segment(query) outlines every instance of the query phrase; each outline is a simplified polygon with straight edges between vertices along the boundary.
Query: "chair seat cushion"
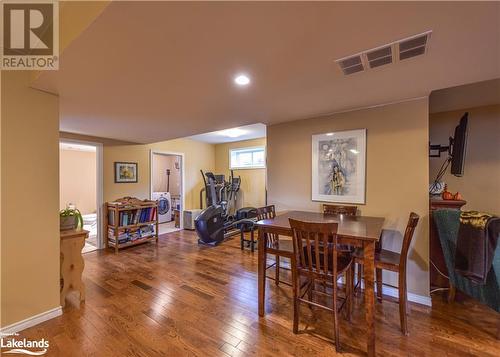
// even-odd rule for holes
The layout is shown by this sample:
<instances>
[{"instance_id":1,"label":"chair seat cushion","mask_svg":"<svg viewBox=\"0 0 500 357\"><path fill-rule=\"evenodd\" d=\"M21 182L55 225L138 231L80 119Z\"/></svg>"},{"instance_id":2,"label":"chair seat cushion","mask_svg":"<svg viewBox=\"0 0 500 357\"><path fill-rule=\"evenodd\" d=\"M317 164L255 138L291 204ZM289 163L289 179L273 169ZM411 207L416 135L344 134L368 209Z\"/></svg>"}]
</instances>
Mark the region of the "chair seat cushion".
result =
<instances>
[{"instance_id":1,"label":"chair seat cushion","mask_svg":"<svg viewBox=\"0 0 500 357\"><path fill-rule=\"evenodd\" d=\"M380 252L375 252L375 264L380 265L398 267L400 263L400 254L389 250L381 249ZM363 259L363 251L360 247L354 250L353 256L356 261L362 263Z\"/></svg>"}]
</instances>

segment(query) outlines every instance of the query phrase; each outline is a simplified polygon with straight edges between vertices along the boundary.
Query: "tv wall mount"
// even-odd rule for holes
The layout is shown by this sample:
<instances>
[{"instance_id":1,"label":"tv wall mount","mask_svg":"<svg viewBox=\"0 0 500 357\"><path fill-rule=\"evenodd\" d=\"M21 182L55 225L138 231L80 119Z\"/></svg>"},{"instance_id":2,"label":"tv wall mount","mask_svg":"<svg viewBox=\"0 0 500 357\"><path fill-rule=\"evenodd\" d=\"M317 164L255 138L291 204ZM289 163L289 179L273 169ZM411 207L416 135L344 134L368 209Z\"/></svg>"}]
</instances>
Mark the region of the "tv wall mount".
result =
<instances>
[{"instance_id":1,"label":"tv wall mount","mask_svg":"<svg viewBox=\"0 0 500 357\"><path fill-rule=\"evenodd\" d=\"M448 152L448 156L451 157L453 144L454 140L453 137L449 137L449 145L445 146L437 144L430 144L429 142L429 157L437 158L441 157L441 153L446 152Z\"/></svg>"}]
</instances>

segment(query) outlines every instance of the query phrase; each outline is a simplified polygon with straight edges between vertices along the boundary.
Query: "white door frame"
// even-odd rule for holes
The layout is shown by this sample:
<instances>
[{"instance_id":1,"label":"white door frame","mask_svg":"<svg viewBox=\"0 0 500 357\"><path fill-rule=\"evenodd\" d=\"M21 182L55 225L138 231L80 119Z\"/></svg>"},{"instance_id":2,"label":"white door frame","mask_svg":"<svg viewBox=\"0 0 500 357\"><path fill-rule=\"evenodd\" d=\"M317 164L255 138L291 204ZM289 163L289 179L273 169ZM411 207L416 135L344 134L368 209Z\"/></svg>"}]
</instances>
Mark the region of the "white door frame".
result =
<instances>
[{"instance_id":1,"label":"white door frame","mask_svg":"<svg viewBox=\"0 0 500 357\"><path fill-rule=\"evenodd\" d=\"M103 144L96 142L63 138L59 138L60 143L70 143L92 146L96 147L96 203L97 231L97 249L104 249L103 230L104 221L103 210Z\"/></svg>"},{"instance_id":2,"label":"white door frame","mask_svg":"<svg viewBox=\"0 0 500 357\"><path fill-rule=\"evenodd\" d=\"M167 151L163 151L151 149L150 152L150 199L152 199L153 187L153 157L155 154L160 155L181 156L181 163L180 167L181 173L181 196L180 219L180 230L183 226L183 213L185 205L185 154L183 153Z\"/></svg>"}]
</instances>

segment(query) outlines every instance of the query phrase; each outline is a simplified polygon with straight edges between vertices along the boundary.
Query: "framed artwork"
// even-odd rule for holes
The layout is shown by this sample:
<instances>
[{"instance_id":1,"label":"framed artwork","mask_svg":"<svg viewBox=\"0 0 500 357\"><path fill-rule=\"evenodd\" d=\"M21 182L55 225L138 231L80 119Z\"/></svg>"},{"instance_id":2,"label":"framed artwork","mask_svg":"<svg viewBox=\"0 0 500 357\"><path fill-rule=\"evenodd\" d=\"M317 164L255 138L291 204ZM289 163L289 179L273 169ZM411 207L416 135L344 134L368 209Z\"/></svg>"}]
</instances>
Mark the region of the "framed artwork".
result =
<instances>
[{"instance_id":1,"label":"framed artwork","mask_svg":"<svg viewBox=\"0 0 500 357\"><path fill-rule=\"evenodd\" d=\"M138 164L133 162L114 162L114 169L115 183L138 183Z\"/></svg>"},{"instance_id":2,"label":"framed artwork","mask_svg":"<svg viewBox=\"0 0 500 357\"><path fill-rule=\"evenodd\" d=\"M366 129L360 129L320 134L312 136L312 201L318 201L365 204L365 198L366 148Z\"/></svg>"}]
</instances>

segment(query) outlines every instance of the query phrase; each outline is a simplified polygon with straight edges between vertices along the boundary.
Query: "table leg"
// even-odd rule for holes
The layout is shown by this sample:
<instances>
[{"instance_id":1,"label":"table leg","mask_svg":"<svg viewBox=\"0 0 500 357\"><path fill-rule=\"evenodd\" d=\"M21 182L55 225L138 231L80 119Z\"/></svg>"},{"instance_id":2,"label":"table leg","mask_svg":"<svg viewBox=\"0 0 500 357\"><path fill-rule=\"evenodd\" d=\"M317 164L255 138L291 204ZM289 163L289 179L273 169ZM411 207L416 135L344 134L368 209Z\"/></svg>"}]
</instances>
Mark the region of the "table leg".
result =
<instances>
[{"instance_id":1,"label":"table leg","mask_svg":"<svg viewBox=\"0 0 500 357\"><path fill-rule=\"evenodd\" d=\"M265 312L265 284L266 262L266 258L264 237L265 235L262 229L259 226L258 233L258 312L259 316L263 317Z\"/></svg>"},{"instance_id":2,"label":"table leg","mask_svg":"<svg viewBox=\"0 0 500 357\"><path fill-rule=\"evenodd\" d=\"M374 242L364 242L363 248L364 254L364 268L363 268L365 287L365 292L364 292L367 333L367 356L375 356L375 337L374 314L375 305L374 292L374 260L375 246Z\"/></svg>"}]
</instances>

